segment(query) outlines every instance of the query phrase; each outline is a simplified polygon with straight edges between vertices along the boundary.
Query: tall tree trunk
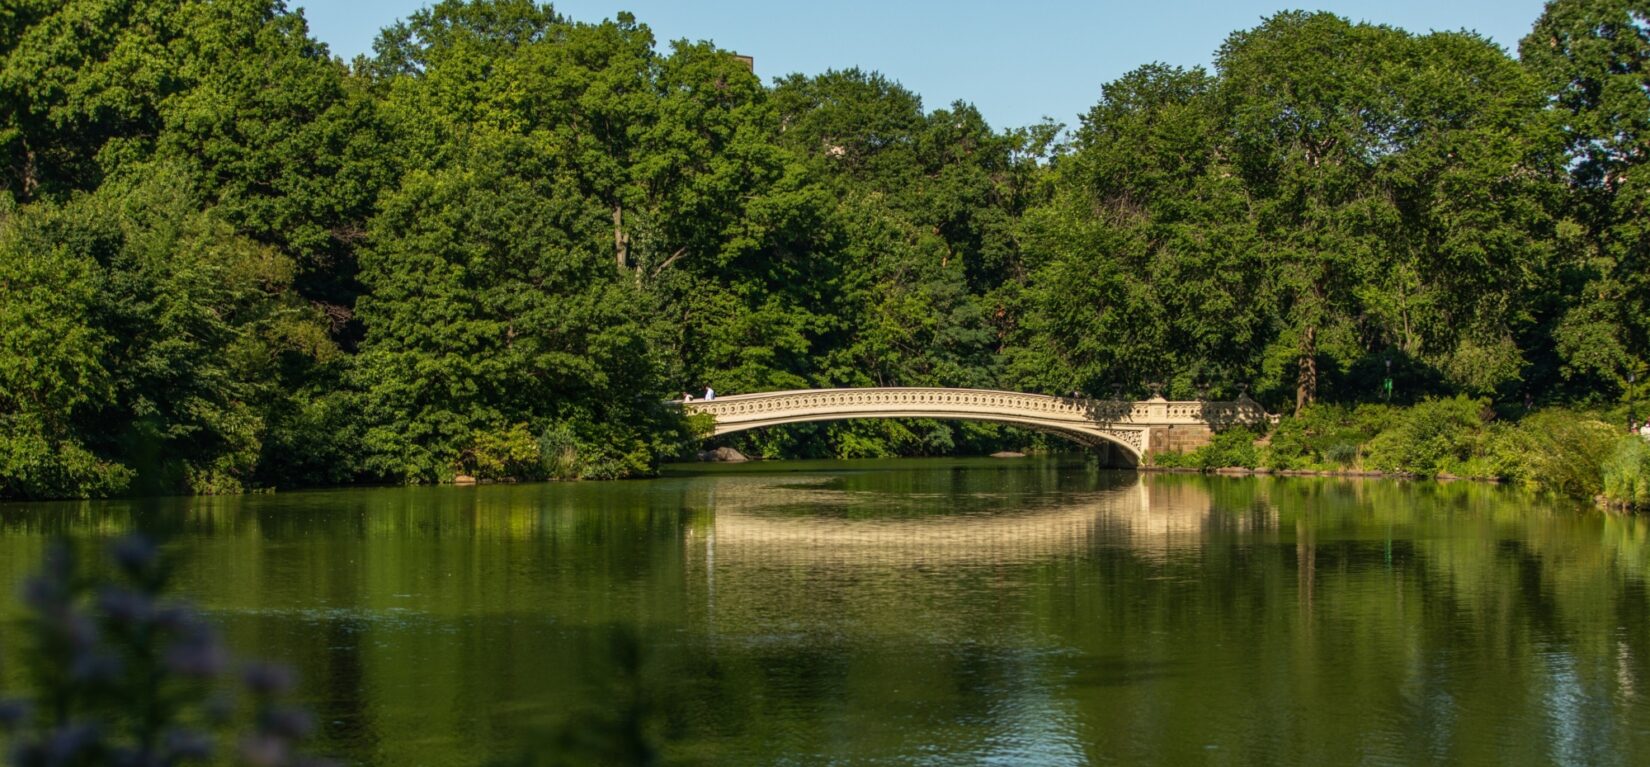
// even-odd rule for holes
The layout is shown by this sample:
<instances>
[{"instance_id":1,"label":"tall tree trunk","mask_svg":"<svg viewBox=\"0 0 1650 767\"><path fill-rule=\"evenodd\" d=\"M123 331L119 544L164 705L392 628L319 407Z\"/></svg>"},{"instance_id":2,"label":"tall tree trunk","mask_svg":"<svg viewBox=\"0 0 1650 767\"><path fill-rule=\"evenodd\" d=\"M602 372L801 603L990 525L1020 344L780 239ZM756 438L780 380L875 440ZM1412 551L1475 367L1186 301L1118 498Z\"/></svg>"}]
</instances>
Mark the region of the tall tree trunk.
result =
<instances>
[{"instance_id":1,"label":"tall tree trunk","mask_svg":"<svg viewBox=\"0 0 1650 767\"><path fill-rule=\"evenodd\" d=\"M613 210L613 217L616 258L616 263L619 269L624 271L628 266L628 242L623 230L623 214L622 205L615 203Z\"/></svg>"},{"instance_id":2,"label":"tall tree trunk","mask_svg":"<svg viewBox=\"0 0 1650 767\"><path fill-rule=\"evenodd\" d=\"M24 151L24 161L20 183L21 202L27 202L32 200L38 187L37 166L36 154L25 139L23 143Z\"/></svg>"},{"instance_id":3,"label":"tall tree trunk","mask_svg":"<svg viewBox=\"0 0 1650 767\"><path fill-rule=\"evenodd\" d=\"M1302 338L1298 363L1296 414L1298 415L1315 400L1318 373L1315 360L1316 352L1315 334L1316 330L1315 325L1310 325L1305 328Z\"/></svg>"}]
</instances>

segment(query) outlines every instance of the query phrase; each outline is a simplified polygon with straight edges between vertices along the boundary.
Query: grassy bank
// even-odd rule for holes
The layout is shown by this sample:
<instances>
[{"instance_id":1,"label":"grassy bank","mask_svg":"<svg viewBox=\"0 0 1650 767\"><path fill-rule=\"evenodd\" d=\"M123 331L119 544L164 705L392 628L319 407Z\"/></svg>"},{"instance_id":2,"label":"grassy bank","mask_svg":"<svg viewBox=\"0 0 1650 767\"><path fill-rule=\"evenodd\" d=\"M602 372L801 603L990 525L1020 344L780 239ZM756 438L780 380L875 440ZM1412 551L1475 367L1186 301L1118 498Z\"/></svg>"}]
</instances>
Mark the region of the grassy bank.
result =
<instances>
[{"instance_id":1,"label":"grassy bank","mask_svg":"<svg viewBox=\"0 0 1650 767\"><path fill-rule=\"evenodd\" d=\"M1298 416L1286 417L1265 434L1238 429L1218 433L1209 445L1188 453L1159 454L1153 461L1159 467L1209 469L1233 468L1348 473L1371 472L1422 477L1496 479L1566 496L1597 499L1616 508L1650 509L1650 442L1622 433L1623 423L1603 412L1552 407L1511 418L1500 417L1485 400L1457 397L1428 400L1408 408L1376 404L1312 406Z\"/></svg>"}]
</instances>

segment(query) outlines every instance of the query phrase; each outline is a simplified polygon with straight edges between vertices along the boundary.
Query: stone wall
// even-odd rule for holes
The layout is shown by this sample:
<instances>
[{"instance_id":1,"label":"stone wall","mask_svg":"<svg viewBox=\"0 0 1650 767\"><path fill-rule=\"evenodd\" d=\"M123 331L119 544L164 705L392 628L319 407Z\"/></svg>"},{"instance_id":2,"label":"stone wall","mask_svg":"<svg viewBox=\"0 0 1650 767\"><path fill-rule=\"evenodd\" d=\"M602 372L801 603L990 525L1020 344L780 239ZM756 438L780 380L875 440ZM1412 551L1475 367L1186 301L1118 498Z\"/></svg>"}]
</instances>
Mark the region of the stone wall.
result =
<instances>
[{"instance_id":1,"label":"stone wall","mask_svg":"<svg viewBox=\"0 0 1650 767\"><path fill-rule=\"evenodd\" d=\"M1189 452L1209 444L1212 439L1213 431L1208 425L1199 424L1195 425L1179 425L1155 427L1151 430L1149 452L1153 454L1168 452Z\"/></svg>"}]
</instances>

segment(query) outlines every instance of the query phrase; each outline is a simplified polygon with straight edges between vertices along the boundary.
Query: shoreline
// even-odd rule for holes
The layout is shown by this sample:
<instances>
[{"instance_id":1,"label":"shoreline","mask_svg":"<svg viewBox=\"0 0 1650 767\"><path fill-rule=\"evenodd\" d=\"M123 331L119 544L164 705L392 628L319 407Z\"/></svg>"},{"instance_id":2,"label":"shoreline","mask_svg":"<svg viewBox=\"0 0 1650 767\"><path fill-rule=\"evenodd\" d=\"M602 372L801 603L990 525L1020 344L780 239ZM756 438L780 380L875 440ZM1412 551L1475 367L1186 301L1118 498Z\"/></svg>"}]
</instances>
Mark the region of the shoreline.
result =
<instances>
[{"instance_id":1,"label":"shoreline","mask_svg":"<svg viewBox=\"0 0 1650 767\"><path fill-rule=\"evenodd\" d=\"M1139 472L1151 473L1201 474L1234 477L1263 476L1298 477L1359 478L1404 480L1431 480L1444 482L1467 481L1501 485L1504 481L1498 477L1466 477L1445 473L1430 476L1409 472L1388 472L1376 470L1307 470L1234 467L1211 468L1143 466L1136 467Z\"/></svg>"}]
</instances>

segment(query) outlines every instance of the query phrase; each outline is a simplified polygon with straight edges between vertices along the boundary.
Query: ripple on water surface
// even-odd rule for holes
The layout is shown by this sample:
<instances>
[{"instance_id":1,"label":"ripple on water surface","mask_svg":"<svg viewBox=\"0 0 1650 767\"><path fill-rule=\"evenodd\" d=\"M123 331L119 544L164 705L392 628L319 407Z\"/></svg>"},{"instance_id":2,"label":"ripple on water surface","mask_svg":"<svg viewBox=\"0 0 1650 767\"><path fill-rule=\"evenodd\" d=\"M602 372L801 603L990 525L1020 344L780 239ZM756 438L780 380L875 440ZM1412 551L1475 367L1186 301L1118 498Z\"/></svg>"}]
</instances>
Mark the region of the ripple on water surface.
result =
<instances>
[{"instance_id":1,"label":"ripple on water surface","mask_svg":"<svg viewBox=\"0 0 1650 767\"><path fill-rule=\"evenodd\" d=\"M13 593L52 535L101 540L138 527L167 538L184 592L205 605L239 649L299 665L325 750L360 764L474 765L536 747L543 733L611 720L615 701L641 700L669 761L706 764L1021 764L1160 763L1237 764L1632 764L1650 749L1650 590L1650 524L1554 505L1505 489L1476 485L1309 479L1148 476L1101 471L1080 460L941 461L770 464L688 470L642 482L329 491L232 498L0 506L0 588ZM13 688L19 672L8 654L0 679Z\"/></svg>"}]
</instances>

